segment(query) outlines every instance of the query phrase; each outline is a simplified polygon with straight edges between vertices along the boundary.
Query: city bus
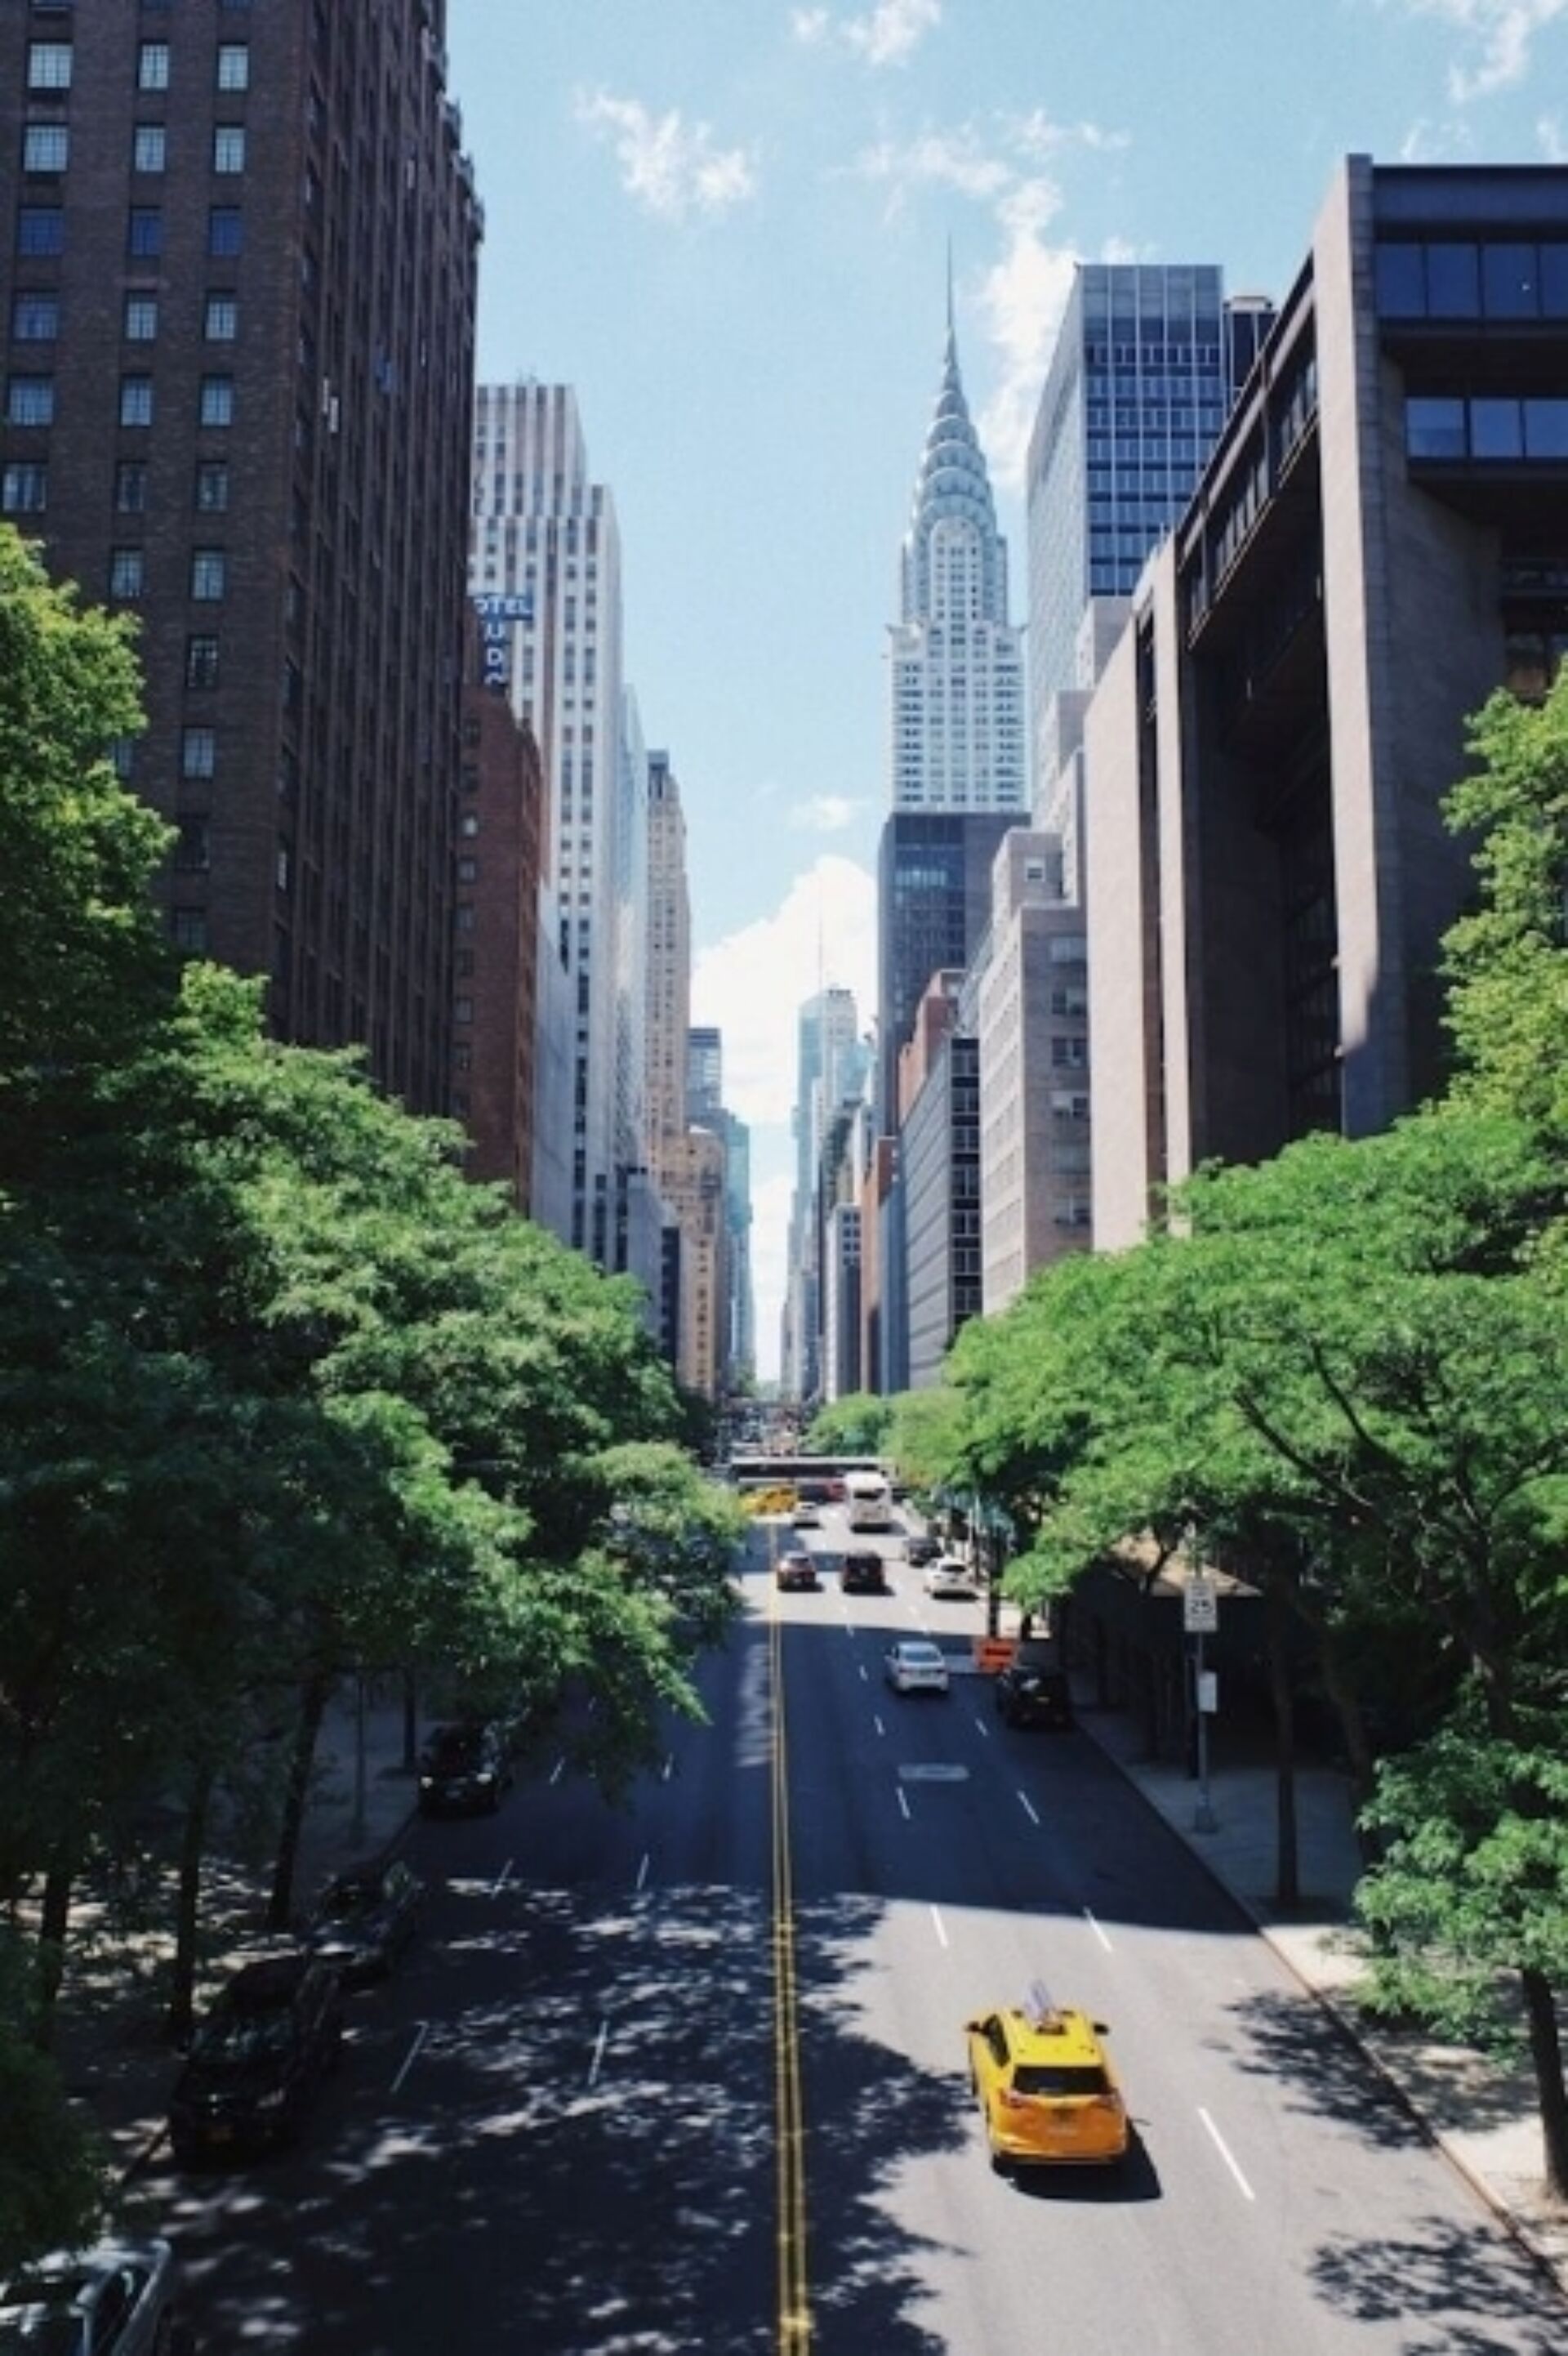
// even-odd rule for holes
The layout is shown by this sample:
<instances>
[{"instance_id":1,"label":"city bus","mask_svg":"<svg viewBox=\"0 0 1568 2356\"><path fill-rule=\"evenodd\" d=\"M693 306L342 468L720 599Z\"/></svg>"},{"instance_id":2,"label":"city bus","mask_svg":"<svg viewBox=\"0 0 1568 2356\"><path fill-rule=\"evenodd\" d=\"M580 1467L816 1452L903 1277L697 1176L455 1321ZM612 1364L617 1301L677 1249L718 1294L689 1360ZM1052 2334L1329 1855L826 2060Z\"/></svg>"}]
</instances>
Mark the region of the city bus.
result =
<instances>
[{"instance_id":1,"label":"city bus","mask_svg":"<svg viewBox=\"0 0 1568 2356\"><path fill-rule=\"evenodd\" d=\"M864 1468L847 1471L844 1479L848 1521L849 1531L887 1531L894 1526L891 1485L887 1474L876 1469Z\"/></svg>"}]
</instances>

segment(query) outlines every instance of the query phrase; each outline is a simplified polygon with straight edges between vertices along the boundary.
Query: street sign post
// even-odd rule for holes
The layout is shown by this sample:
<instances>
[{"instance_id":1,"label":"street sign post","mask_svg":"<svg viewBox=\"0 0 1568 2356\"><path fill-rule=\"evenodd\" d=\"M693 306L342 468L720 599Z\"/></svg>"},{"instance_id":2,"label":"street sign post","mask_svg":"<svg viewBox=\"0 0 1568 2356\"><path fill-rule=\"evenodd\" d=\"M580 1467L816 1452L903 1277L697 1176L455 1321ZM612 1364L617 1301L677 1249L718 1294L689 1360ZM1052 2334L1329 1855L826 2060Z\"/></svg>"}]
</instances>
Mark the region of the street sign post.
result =
<instances>
[{"instance_id":1,"label":"street sign post","mask_svg":"<svg viewBox=\"0 0 1568 2356\"><path fill-rule=\"evenodd\" d=\"M1218 1633L1218 1591L1214 1580L1198 1570L1189 1573L1183 1590L1183 1627L1193 1639L1192 1690L1196 1719L1199 1790L1193 1822L1194 1831L1208 1833L1218 1829L1210 1794L1208 1747L1209 1719L1217 1703L1217 1679L1204 1665L1205 1636Z\"/></svg>"}]
</instances>

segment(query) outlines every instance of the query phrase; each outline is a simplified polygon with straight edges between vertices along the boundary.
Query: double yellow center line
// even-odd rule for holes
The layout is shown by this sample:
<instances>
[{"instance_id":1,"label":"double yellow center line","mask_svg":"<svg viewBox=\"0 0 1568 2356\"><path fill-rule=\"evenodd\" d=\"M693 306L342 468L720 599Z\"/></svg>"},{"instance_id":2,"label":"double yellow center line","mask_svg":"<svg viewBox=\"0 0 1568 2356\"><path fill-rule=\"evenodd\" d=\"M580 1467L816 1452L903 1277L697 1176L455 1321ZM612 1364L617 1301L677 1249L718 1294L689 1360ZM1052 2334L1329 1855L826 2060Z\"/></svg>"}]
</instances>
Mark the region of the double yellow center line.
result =
<instances>
[{"instance_id":1,"label":"double yellow center line","mask_svg":"<svg viewBox=\"0 0 1568 2356\"><path fill-rule=\"evenodd\" d=\"M774 1993L775 2121L778 2179L777 2282L779 2356L805 2356L812 2342L806 2259L804 2124L788 1790L786 1712L783 1670L783 1627L776 1610L776 1594L770 1594L770 1655L772 1745L773 1943Z\"/></svg>"}]
</instances>

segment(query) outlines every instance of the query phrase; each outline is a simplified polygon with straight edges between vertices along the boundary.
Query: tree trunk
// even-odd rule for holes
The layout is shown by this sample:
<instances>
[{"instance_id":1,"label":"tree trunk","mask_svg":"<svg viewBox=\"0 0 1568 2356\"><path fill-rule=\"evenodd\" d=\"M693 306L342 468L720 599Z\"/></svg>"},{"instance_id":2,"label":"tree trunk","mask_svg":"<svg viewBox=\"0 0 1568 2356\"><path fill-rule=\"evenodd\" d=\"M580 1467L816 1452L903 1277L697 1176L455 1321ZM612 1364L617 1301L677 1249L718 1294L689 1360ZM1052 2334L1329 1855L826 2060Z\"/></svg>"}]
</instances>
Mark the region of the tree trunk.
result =
<instances>
[{"instance_id":1,"label":"tree trunk","mask_svg":"<svg viewBox=\"0 0 1568 2356\"><path fill-rule=\"evenodd\" d=\"M327 1676L319 1673L308 1679L303 1690L301 1714L286 1787L276 1858L266 1918L268 1929L277 1932L287 1930L293 1912L294 1874L318 1737L332 1682Z\"/></svg>"},{"instance_id":2,"label":"tree trunk","mask_svg":"<svg viewBox=\"0 0 1568 2356\"><path fill-rule=\"evenodd\" d=\"M1534 1968L1523 1968L1520 1975L1528 2019L1531 2051L1536 2076L1545 2156L1545 2179L1548 2192L1557 2200L1568 2199L1568 2089L1564 2085L1563 2062L1553 1987L1544 1974Z\"/></svg>"},{"instance_id":3,"label":"tree trunk","mask_svg":"<svg viewBox=\"0 0 1568 2356\"><path fill-rule=\"evenodd\" d=\"M74 1869L58 1862L48 1869L42 1894L38 1943L37 2003L33 2029L33 2040L39 2049L47 2051L52 2045L58 1994L63 1979Z\"/></svg>"},{"instance_id":4,"label":"tree trunk","mask_svg":"<svg viewBox=\"0 0 1568 2356\"><path fill-rule=\"evenodd\" d=\"M169 2035L177 2041L187 2039L193 2026L201 1875L209 1801L214 1780L212 1769L205 1763L197 1769L188 1798L181 1842L176 1904L176 1942L171 1986L165 2023Z\"/></svg>"},{"instance_id":5,"label":"tree trunk","mask_svg":"<svg viewBox=\"0 0 1568 2356\"><path fill-rule=\"evenodd\" d=\"M411 1776L418 1772L418 1713L417 1672L411 1666L403 1674L402 1772Z\"/></svg>"},{"instance_id":6,"label":"tree trunk","mask_svg":"<svg viewBox=\"0 0 1568 2356\"><path fill-rule=\"evenodd\" d=\"M1275 1722L1276 1748L1276 1845L1275 1902L1283 1908L1295 1908L1300 1896L1296 1766L1295 1697L1289 1660L1287 1601L1276 1578L1266 1581L1269 1683Z\"/></svg>"}]
</instances>

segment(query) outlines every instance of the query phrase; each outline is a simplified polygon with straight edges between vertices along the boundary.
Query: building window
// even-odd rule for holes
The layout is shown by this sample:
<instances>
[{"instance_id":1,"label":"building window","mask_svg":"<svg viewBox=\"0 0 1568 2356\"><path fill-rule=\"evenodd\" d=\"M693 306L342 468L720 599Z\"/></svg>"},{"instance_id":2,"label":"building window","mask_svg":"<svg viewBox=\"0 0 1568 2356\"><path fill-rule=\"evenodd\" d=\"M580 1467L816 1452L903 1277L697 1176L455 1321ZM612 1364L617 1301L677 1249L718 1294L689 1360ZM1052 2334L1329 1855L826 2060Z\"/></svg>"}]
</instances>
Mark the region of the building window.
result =
<instances>
[{"instance_id":1,"label":"building window","mask_svg":"<svg viewBox=\"0 0 1568 2356\"><path fill-rule=\"evenodd\" d=\"M132 257L145 259L161 257L163 249L163 220L161 209L155 207L133 207L129 212L127 229L127 251Z\"/></svg>"},{"instance_id":2,"label":"building window","mask_svg":"<svg viewBox=\"0 0 1568 2356\"><path fill-rule=\"evenodd\" d=\"M191 556L190 594L193 600L199 602L219 602L224 598L226 588L226 555L224 552L214 550L198 550Z\"/></svg>"},{"instance_id":3,"label":"building window","mask_svg":"<svg viewBox=\"0 0 1568 2356\"><path fill-rule=\"evenodd\" d=\"M461 995L454 999L453 1009L454 1021L463 1023L467 1023L473 1022L474 1005L472 996Z\"/></svg>"},{"instance_id":4,"label":"building window","mask_svg":"<svg viewBox=\"0 0 1568 2356\"><path fill-rule=\"evenodd\" d=\"M164 174L166 162L166 131L163 124L136 124L133 134L133 170L138 174Z\"/></svg>"},{"instance_id":5,"label":"building window","mask_svg":"<svg viewBox=\"0 0 1568 2356\"><path fill-rule=\"evenodd\" d=\"M209 513L226 512L229 505L229 467L225 462L203 462L197 465L195 489L195 506L198 511Z\"/></svg>"},{"instance_id":6,"label":"building window","mask_svg":"<svg viewBox=\"0 0 1568 2356\"><path fill-rule=\"evenodd\" d=\"M181 776L185 778L210 779L216 774L216 731L209 726L195 725L183 728L181 743Z\"/></svg>"},{"instance_id":7,"label":"building window","mask_svg":"<svg viewBox=\"0 0 1568 2356\"><path fill-rule=\"evenodd\" d=\"M455 926L458 931L471 931L475 929L475 911L473 904L458 904L455 909Z\"/></svg>"},{"instance_id":8,"label":"building window","mask_svg":"<svg viewBox=\"0 0 1568 2356\"><path fill-rule=\"evenodd\" d=\"M136 740L130 735L120 735L111 739L106 748L105 755L116 777L123 783L129 783L134 772Z\"/></svg>"},{"instance_id":9,"label":"building window","mask_svg":"<svg viewBox=\"0 0 1568 2356\"><path fill-rule=\"evenodd\" d=\"M47 505L48 469L44 465L31 463L13 463L5 466L0 477L0 511L8 514L36 514L43 511Z\"/></svg>"},{"instance_id":10,"label":"building window","mask_svg":"<svg viewBox=\"0 0 1568 2356\"><path fill-rule=\"evenodd\" d=\"M33 257L58 257L63 253L65 246L64 213L60 207L24 206L18 211L17 251L20 255Z\"/></svg>"},{"instance_id":11,"label":"building window","mask_svg":"<svg viewBox=\"0 0 1568 2356\"><path fill-rule=\"evenodd\" d=\"M171 910L170 929L175 945L183 951L192 954L203 954L207 948L207 919L205 911L197 908L176 906Z\"/></svg>"},{"instance_id":12,"label":"building window","mask_svg":"<svg viewBox=\"0 0 1568 2356\"><path fill-rule=\"evenodd\" d=\"M126 375L121 379L118 419L122 426L149 426L154 421L154 396L153 379L144 375Z\"/></svg>"},{"instance_id":13,"label":"building window","mask_svg":"<svg viewBox=\"0 0 1568 2356\"><path fill-rule=\"evenodd\" d=\"M53 423L55 412L55 381L52 376L11 376L6 382L5 423L14 426L48 426Z\"/></svg>"},{"instance_id":14,"label":"building window","mask_svg":"<svg viewBox=\"0 0 1568 2356\"><path fill-rule=\"evenodd\" d=\"M23 172L33 175L63 173L68 167L69 138L67 125L55 123L28 123L24 131Z\"/></svg>"},{"instance_id":15,"label":"building window","mask_svg":"<svg viewBox=\"0 0 1568 2356\"><path fill-rule=\"evenodd\" d=\"M166 91L169 86L170 71L170 44L160 41L144 41L139 45L137 66L137 88L143 91Z\"/></svg>"},{"instance_id":16,"label":"building window","mask_svg":"<svg viewBox=\"0 0 1568 2356\"><path fill-rule=\"evenodd\" d=\"M249 45L242 43L220 43L217 54L216 87L222 91L239 92L247 91L249 86Z\"/></svg>"},{"instance_id":17,"label":"building window","mask_svg":"<svg viewBox=\"0 0 1568 2356\"><path fill-rule=\"evenodd\" d=\"M70 89L72 79L73 51L69 42L36 41L28 44L27 87L31 92L58 91Z\"/></svg>"},{"instance_id":18,"label":"building window","mask_svg":"<svg viewBox=\"0 0 1568 2356\"><path fill-rule=\"evenodd\" d=\"M236 340L238 322L238 303L234 294L208 294L205 304L203 331L205 340L224 342Z\"/></svg>"},{"instance_id":19,"label":"building window","mask_svg":"<svg viewBox=\"0 0 1568 2356\"><path fill-rule=\"evenodd\" d=\"M146 504L146 465L141 461L121 462L116 467L114 488L114 509L119 513L140 513L144 511Z\"/></svg>"},{"instance_id":20,"label":"building window","mask_svg":"<svg viewBox=\"0 0 1568 2356\"><path fill-rule=\"evenodd\" d=\"M229 176L242 174L245 168L245 130L241 125L219 125L213 133L212 167L215 174Z\"/></svg>"},{"instance_id":21,"label":"building window","mask_svg":"<svg viewBox=\"0 0 1568 2356\"><path fill-rule=\"evenodd\" d=\"M217 635L191 635L187 641L185 669L185 684L187 689L213 688L219 684L219 640Z\"/></svg>"},{"instance_id":22,"label":"building window","mask_svg":"<svg viewBox=\"0 0 1568 2356\"><path fill-rule=\"evenodd\" d=\"M182 814L176 819L177 836L174 850L173 864L177 873L206 873L210 866L209 819L206 815Z\"/></svg>"},{"instance_id":23,"label":"building window","mask_svg":"<svg viewBox=\"0 0 1568 2356\"><path fill-rule=\"evenodd\" d=\"M111 551L109 573L109 595L117 601L137 601L143 596L144 586L144 561L141 548L115 548Z\"/></svg>"},{"instance_id":24,"label":"building window","mask_svg":"<svg viewBox=\"0 0 1568 2356\"><path fill-rule=\"evenodd\" d=\"M242 213L238 206L214 206L208 209L208 252L212 257L233 258L242 252L243 231Z\"/></svg>"},{"instance_id":25,"label":"building window","mask_svg":"<svg viewBox=\"0 0 1568 2356\"><path fill-rule=\"evenodd\" d=\"M58 338L59 312L59 297L52 294L17 294L13 299L11 319L12 338L16 341L53 342Z\"/></svg>"},{"instance_id":26,"label":"building window","mask_svg":"<svg viewBox=\"0 0 1568 2356\"><path fill-rule=\"evenodd\" d=\"M199 423L205 427L227 427L232 423L234 412L234 382L230 377L208 375L201 380L199 401Z\"/></svg>"},{"instance_id":27,"label":"building window","mask_svg":"<svg viewBox=\"0 0 1568 2356\"><path fill-rule=\"evenodd\" d=\"M458 859L457 865L457 880L461 883L471 884L477 879L477 862L472 856Z\"/></svg>"},{"instance_id":28,"label":"building window","mask_svg":"<svg viewBox=\"0 0 1568 2356\"><path fill-rule=\"evenodd\" d=\"M158 305L156 297L149 294L130 294L125 299L123 319L123 335L127 341L151 341L156 338L158 321Z\"/></svg>"}]
</instances>

